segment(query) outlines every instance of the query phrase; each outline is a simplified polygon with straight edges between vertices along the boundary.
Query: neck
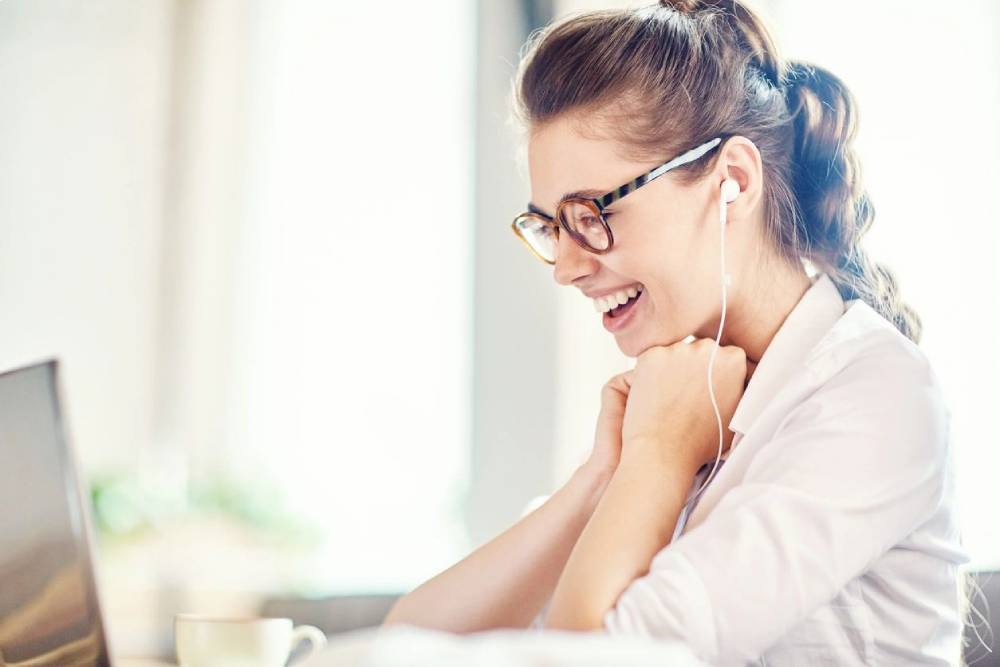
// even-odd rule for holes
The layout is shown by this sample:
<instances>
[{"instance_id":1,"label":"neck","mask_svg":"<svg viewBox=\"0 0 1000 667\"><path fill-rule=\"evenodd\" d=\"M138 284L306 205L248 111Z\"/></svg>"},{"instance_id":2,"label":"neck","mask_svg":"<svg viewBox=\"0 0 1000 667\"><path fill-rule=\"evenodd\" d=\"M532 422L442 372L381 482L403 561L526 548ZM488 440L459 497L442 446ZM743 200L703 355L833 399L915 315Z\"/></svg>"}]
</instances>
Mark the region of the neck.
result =
<instances>
[{"instance_id":1,"label":"neck","mask_svg":"<svg viewBox=\"0 0 1000 667\"><path fill-rule=\"evenodd\" d=\"M727 294L727 308L725 325L720 345L732 345L740 347L747 353L747 385L769 344L789 314L813 284L803 268L796 269L785 266L772 268L768 267L751 273L734 276L734 286ZM708 328L718 333L718 318Z\"/></svg>"}]
</instances>

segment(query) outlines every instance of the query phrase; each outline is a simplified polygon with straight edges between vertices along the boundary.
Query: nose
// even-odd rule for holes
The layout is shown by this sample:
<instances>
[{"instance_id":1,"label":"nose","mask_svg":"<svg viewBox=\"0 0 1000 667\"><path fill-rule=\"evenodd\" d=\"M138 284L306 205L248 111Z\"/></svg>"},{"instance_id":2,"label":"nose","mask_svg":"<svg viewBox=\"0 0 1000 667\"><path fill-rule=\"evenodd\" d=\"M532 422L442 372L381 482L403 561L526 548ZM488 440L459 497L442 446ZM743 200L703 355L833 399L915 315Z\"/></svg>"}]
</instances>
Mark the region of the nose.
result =
<instances>
[{"instance_id":1,"label":"nose","mask_svg":"<svg viewBox=\"0 0 1000 667\"><path fill-rule=\"evenodd\" d=\"M573 284L576 279L593 273L598 265L597 256L582 247L564 230L560 230L558 237L554 267L553 276L557 283L564 285Z\"/></svg>"}]
</instances>

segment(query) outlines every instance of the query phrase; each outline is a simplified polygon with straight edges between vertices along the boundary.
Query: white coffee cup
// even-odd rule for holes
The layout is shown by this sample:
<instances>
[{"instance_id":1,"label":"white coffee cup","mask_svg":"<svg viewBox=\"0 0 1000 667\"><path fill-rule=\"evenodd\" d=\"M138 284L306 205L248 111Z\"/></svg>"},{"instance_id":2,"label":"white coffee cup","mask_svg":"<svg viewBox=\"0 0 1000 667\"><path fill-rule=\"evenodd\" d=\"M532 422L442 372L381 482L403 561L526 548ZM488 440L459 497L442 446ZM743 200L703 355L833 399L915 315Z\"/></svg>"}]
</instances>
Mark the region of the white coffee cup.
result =
<instances>
[{"instance_id":1,"label":"white coffee cup","mask_svg":"<svg viewBox=\"0 0 1000 667\"><path fill-rule=\"evenodd\" d=\"M180 667L284 667L292 651L301 640L308 640L312 646L308 656L325 646L327 640L323 632L312 626L305 625L294 627L291 618L248 618L242 619L215 617L192 614L176 614L174 624L176 653Z\"/></svg>"}]
</instances>

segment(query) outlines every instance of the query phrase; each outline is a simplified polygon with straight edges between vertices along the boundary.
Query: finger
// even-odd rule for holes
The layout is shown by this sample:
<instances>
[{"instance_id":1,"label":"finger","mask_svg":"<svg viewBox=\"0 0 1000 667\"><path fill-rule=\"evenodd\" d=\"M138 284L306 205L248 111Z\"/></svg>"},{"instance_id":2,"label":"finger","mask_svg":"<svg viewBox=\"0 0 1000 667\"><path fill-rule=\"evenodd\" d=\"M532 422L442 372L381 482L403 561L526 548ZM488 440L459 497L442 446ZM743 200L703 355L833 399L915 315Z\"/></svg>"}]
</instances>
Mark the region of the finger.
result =
<instances>
[{"instance_id":1,"label":"finger","mask_svg":"<svg viewBox=\"0 0 1000 667\"><path fill-rule=\"evenodd\" d=\"M632 371L615 375L605 384L605 390L609 390L622 400L626 398L629 392L631 384L631 375Z\"/></svg>"},{"instance_id":2,"label":"finger","mask_svg":"<svg viewBox=\"0 0 1000 667\"><path fill-rule=\"evenodd\" d=\"M725 350L735 358L739 358L746 359L746 353L745 349L739 346L731 345L723 347L724 351Z\"/></svg>"}]
</instances>

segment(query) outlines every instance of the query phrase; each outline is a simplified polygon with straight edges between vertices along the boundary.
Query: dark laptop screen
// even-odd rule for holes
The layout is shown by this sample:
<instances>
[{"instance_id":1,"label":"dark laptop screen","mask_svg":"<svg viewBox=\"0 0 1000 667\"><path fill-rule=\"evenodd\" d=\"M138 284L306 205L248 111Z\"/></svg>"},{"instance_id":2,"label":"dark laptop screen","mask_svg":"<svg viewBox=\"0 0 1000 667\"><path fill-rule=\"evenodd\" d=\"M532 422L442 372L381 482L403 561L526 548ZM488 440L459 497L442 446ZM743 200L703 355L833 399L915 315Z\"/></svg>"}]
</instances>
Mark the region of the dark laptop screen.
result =
<instances>
[{"instance_id":1,"label":"dark laptop screen","mask_svg":"<svg viewBox=\"0 0 1000 667\"><path fill-rule=\"evenodd\" d=\"M98 606L76 473L67 446L57 392L57 362L51 361L0 374L0 665L107 667L109 663Z\"/></svg>"}]
</instances>

